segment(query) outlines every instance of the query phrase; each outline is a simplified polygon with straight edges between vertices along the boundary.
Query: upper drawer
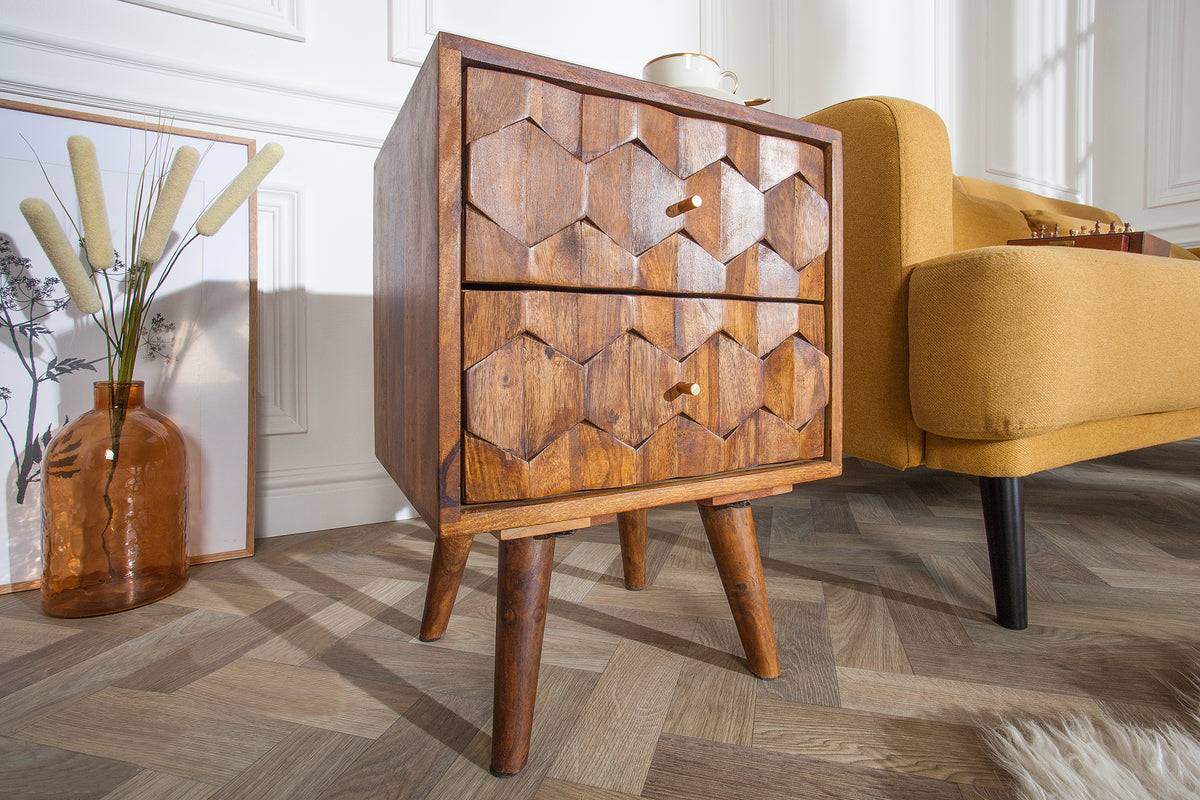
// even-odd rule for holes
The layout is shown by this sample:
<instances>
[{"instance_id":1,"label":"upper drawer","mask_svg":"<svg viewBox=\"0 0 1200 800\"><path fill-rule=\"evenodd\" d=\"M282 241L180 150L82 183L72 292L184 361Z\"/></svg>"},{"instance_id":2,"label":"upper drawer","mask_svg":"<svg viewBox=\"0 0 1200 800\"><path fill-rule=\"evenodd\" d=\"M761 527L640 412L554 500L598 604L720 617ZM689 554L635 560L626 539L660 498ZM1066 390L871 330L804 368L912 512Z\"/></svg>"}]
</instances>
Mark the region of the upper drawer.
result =
<instances>
[{"instance_id":1,"label":"upper drawer","mask_svg":"<svg viewBox=\"0 0 1200 800\"><path fill-rule=\"evenodd\" d=\"M826 456L825 413L830 397L830 360L824 352L825 320L821 305L791 302L532 291L466 291L463 296L463 500L470 503L538 498L576 491L614 488Z\"/></svg>"},{"instance_id":2,"label":"upper drawer","mask_svg":"<svg viewBox=\"0 0 1200 800\"><path fill-rule=\"evenodd\" d=\"M819 300L824 298L825 255L830 243L830 216L825 194L824 155L819 148L796 140L760 134L732 124L678 115L647 104L578 92L520 75L473 68L467 70L465 135L467 144L464 280ZM691 197L700 197L700 206L683 212L675 205Z\"/></svg>"}]
</instances>

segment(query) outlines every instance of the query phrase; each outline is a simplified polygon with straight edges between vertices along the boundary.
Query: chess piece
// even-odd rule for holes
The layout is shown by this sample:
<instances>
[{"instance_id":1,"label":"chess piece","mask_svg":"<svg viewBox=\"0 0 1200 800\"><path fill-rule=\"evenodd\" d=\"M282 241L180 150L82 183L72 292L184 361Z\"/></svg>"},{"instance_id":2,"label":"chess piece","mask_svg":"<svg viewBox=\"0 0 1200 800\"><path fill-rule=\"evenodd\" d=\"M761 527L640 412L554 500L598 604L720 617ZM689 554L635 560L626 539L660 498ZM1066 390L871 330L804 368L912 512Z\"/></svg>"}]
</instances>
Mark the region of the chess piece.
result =
<instances>
[{"instance_id":1,"label":"chess piece","mask_svg":"<svg viewBox=\"0 0 1200 800\"><path fill-rule=\"evenodd\" d=\"M1052 234L1053 237L1059 237L1060 235L1059 229L1059 225L1060 224L1056 223Z\"/></svg>"},{"instance_id":2,"label":"chess piece","mask_svg":"<svg viewBox=\"0 0 1200 800\"><path fill-rule=\"evenodd\" d=\"M1100 222L1096 221L1095 225L1091 233L1093 235L1098 235L1100 232Z\"/></svg>"},{"instance_id":3,"label":"chess piece","mask_svg":"<svg viewBox=\"0 0 1200 800\"><path fill-rule=\"evenodd\" d=\"M1069 231L1069 236L1073 237L1078 235L1079 233L1076 228L1071 228Z\"/></svg>"},{"instance_id":4,"label":"chess piece","mask_svg":"<svg viewBox=\"0 0 1200 800\"><path fill-rule=\"evenodd\" d=\"M1116 220L1110 221L1110 227L1109 232L1110 234L1114 233L1118 233L1118 224Z\"/></svg>"},{"instance_id":5,"label":"chess piece","mask_svg":"<svg viewBox=\"0 0 1200 800\"><path fill-rule=\"evenodd\" d=\"M1041 225L1036 237L1037 238L1046 238L1046 229L1045 224Z\"/></svg>"}]
</instances>

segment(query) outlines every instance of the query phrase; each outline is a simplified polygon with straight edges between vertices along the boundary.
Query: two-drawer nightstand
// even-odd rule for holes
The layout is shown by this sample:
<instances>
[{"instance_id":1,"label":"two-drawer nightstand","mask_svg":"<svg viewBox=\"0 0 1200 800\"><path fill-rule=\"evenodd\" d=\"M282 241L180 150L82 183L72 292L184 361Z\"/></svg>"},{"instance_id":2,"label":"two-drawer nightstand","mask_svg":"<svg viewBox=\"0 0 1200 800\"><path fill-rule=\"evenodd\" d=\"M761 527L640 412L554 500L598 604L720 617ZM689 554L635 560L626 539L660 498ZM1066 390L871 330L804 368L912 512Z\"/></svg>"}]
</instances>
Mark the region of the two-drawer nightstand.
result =
<instances>
[{"instance_id":1,"label":"two-drawer nightstand","mask_svg":"<svg viewBox=\"0 0 1200 800\"><path fill-rule=\"evenodd\" d=\"M841 137L834 131L718 100L440 33L375 164L375 378L377 455L437 537L421 636L428 641L444 633L474 534L489 533L500 539L492 768L501 775L519 771L527 757L555 534L618 518L627 587L643 586L647 507L697 500L752 672L770 678L780 673L749 500L786 490L796 483L837 475L841 469Z\"/></svg>"}]
</instances>

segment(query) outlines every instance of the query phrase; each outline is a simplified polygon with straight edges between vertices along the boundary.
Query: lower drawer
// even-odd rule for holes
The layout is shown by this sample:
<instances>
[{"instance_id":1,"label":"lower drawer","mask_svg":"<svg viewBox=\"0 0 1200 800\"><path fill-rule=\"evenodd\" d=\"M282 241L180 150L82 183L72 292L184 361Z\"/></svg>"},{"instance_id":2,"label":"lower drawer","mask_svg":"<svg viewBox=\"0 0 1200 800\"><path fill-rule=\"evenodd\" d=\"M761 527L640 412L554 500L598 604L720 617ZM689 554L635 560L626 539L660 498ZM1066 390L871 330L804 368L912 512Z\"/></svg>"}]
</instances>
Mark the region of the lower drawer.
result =
<instances>
[{"instance_id":1,"label":"lower drawer","mask_svg":"<svg viewBox=\"0 0 1200 800\"><path fill-rule=\"evenodd\" d=\"M465 291L463 297L463 501L473 503L540 498L577 491L626 487L676 478L715 474L757 466L826 456L825 409L829 402L830 363L825 351L823 306L810 303L531 291Z\"/></svg>"}]
</instances>

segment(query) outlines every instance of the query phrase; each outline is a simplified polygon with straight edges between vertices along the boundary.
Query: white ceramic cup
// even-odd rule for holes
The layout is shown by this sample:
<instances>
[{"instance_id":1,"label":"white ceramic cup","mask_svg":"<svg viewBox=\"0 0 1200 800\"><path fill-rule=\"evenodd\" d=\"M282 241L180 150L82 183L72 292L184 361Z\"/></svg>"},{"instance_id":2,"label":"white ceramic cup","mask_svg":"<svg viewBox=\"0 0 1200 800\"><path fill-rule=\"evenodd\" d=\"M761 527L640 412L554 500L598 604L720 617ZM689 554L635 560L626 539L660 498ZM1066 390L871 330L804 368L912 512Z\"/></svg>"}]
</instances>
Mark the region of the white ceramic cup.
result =
<instances>
[{"instance_id":1,"label":"white ceramic cup","mask_svg":"<svg viewBox=\"0 0 1200 800\"><path fill-rule=\"evenodd\" d=\"M643 78L648 81L674 87L705 87L725 90L735 94L739 85L736 74L728 70L723 71L715 60L705 55L690 53L677 53L657 57L646 64L643 69ZM722 82L726 78L732 80L732 88L721 86Z\"/></svg>"}]
</instances>

